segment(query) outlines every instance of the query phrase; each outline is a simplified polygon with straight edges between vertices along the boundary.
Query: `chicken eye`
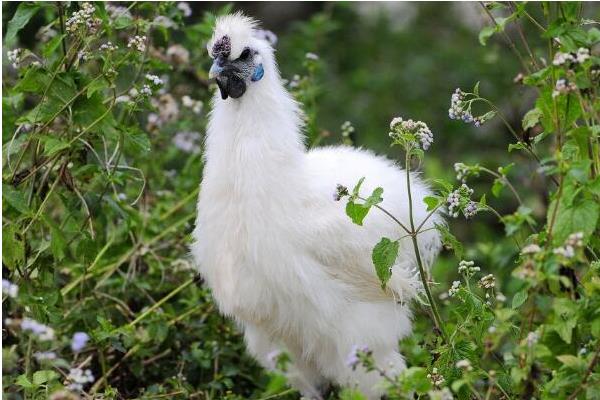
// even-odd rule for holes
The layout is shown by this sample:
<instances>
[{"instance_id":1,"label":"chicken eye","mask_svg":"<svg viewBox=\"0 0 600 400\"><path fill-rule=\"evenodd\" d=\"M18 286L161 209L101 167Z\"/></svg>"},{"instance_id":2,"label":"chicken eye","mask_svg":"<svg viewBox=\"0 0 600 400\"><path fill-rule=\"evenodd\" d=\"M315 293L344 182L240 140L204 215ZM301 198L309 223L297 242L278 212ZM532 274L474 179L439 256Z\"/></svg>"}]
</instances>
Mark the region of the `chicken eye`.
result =
<instances>
[{"instance_id":1,"label":"chicken eye","mask_svg":"<svg viewBox=\"0 0 600 400\"><path fill-rule=\"evenodd\" d=\"M245 48L241 54L239 58L241 60L247 60L249 58L250 54L250 50L249 48Z\"/></svg>"}]
</instances>

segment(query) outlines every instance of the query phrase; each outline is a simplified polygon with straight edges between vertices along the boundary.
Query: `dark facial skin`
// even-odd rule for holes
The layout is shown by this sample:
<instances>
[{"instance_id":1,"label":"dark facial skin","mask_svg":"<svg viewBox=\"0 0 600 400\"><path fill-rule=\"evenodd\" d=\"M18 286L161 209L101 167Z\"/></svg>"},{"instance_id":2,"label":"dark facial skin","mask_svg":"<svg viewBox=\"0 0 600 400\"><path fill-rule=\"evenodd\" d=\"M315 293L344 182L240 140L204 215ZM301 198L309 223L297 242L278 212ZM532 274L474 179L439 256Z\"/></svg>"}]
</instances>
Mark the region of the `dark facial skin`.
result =
<instances>
[{"instance_id":1,"label":"dark facial skin","mask_svg":"<svg viewBox=\"0 0 600 400\"><path fill-rule=\"evenodd\" d=\"M237 98L241 97L245 92L247 88L247 81L249 81L255 68L253 57L254 52L248 48L244 49L240 56L234 60L230 60L230 44L228 36L224 36L221 40L217 41L213 46L213 55L215 58L215 64L221 69L216 78L216 82L218 86L223 100L227 99L228 97Z\"/></svg>"}]
</instances>

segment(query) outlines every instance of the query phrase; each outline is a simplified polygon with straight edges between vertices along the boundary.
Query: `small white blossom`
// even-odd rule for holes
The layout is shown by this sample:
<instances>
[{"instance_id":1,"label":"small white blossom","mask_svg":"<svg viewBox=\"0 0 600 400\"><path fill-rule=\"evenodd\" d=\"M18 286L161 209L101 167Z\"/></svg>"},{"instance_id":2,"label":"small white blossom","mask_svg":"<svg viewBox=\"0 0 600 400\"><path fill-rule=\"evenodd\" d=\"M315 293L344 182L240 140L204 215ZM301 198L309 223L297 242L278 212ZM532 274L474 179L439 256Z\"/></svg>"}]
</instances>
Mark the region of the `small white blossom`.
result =
<instances>
[{"instance_id":1,"label":"small white blossom","mask_svg":"<svg viewBox=\"0 0 600 400\"><path fill-rule=\"evenodd\" d=\"M132 15L128 8L123 6L117 6L110 4L106 4L105 8L108 13L111 20L115 20L120 17L128 18L131 19Z\"/></svg>"},{"instance_id":2,"label":"small white blossom","mask_svg":"<svg viewBox=\"0 0 600 400\"><path fill-rule=\"evenodd\" d=\"M192 11L188 2L178 2L177 7L183 13L184 17L189 17L192 15Z\"/></svg>"},{"instance_id":3,"label":"small white blossom","mask_svg":"<svg viewBox=\"0 0 600 400\"><path fill-rule=\"evenodd\" d=\"M21 62L22 62L22 58L21 58L23 51L20 47L15 49L7 52L7 56L8 60L15 69L18 69Z\"/></svg>"},{"instance_id":4,"label":"small white blossom","mask_svg":"<svg viewBox=\"0 0 600 400\"><path fill-rule=\"evenodd\" d=\"M554 249L553 253L564 257L568 259L575 257L577 249L583 247L583 236L584 238L583 232L578 232L572 234L567 238L562 246Z\"/></svg>"},{"instance_id":5,"label":"small white blossom","mask_svg":"<svg viewBox=\"0 0 600 400\"><path fill-rule=\"evenodd\" d=\"M166 28L172 28L176 26L175 22L171 19L165 16L161 15L158 15L153 21L153 25L160 26Z\"/></svg>"},{"instance_id":6,"label":"small white blossom","mask_svg":"<svg viewBox=\"0 0 600 400\"><path fill-rule=\"evenodd\" d=\"M189 153L196 154L200 152L200 140L201 136L199 132L178 132L173 138L173 142L174 146L185 153Z\"/></svg>"},{"instance_id":7,"label":"small white blossom","mask_svg":"<svg viewBox=\"0 0 600 400\"><path fill-rule=\"evenodd\" d=\"M132 38L129 41L127 45L128 48L133 48L140 52L145 52L146 48L146 42L147 38L144 34L144 36L137 35Z\"/></svg>"},{"instance_id":8,"label":"small white blossom","mask_svg":"<svg viewBox=\"0 0 600 400\"><path fill-rule=\"evenodd\" d=\"M14 284L8 280L4 279L2 279L2 292L12 298L16 298L18 294L19 289L18 285Z\"/></svg>"},{"instance_id":9,"label":"small white blossom","mask_svg":"<svg viewBox=\"0 0 600 400\"><path fill-rule=\"evenodd\" d=\"M480 279L479 283L482 288L487 289L491 289L495 287L495 278L492 274L488 274Z\"/></svg>"},{"instance_id":10,"label":"small white blossom","mask_svg":"<svg viewBox=\"0 0 600 400\"><path fill-rule=\"evenodd\" d=\"M533 347L539 340L539 334L536 332L529 332L526 339L527 344L529 347Z\"/></svg>"},{"instance_id":11,"label":"small white blossom","mask_svg":"<svg viewBox=\"0 0 600 400\"><path fill-rule=\"evenodd\" d=\"M555 87L552 93L552 97L556 97L562 94L566 94L571 92L577 90L577 86L574 83L570 82L566 79L562 78L563 79L558 79L556 82Z\"/></svg>"},{"instance_id":12,"label":"small white blossom","mask_svg":"<svg viewBox=\"0 0 600 400\"><path fill-rule=\"evenodd\" d=\"M55 360L57 357L56 353L52 351L45 351L43 352L36 352L33 354L37 361L42 361Z\"/></svg>"},{"instance_id":13,"label":"small white blossom","mask_svg":"<svg viewBox=\"0 0 600 400\"><path fill-rule=\"evenodd\" d=\"M370 354L370 349L365 345L360 346L356 345L354 345L351 350L346 360L346 365L354 369L357 367L360 362L359 356L361 353L364 354Z\"/></svg>"},{"instance_id":14,"label":"small white blossom","mask_svg":"<svg viewBox=\"0 0 600 400\"><path fill-rule=\"evenodd\" d=\"M79 392L83 391L84 386L89 383L94 383L95 379L90 369L83 370L80 368L71 368L67 377L67 381L70 382L67 386L68 389L74 391Z\"/></svg>"},{"instance_id":15,"label":"small white blossom","mask_svg":"<svg viewBox=\"0 0 600 400\"><path fill-rule=\"evenodd\" d=\"M149 85L145 84L144 84L140 90L140 92L139 92L141 96L146 96L148 97L152 95L152 90Z\"/></svg>"},{"instance_id":16,"label":"small white blossom","mask_svg":"<svg viewBox=\"0 0 600 400\"><path fill-rule=\"evenodd\" d=\"M54 331L52 328L38 322L32 319L24 318L21 322L21 330L28 331L34 334L39 340L44 341L48 341L53 340L55 336Z\"/></svg>"},{"instance_id":17,"label":"small white blossom","mask_svg":"<svg viewBox=\"0 0 600 400\"><path fill-rule=\"evenodd\" d=\"M413 121L412 119L404 120L400 117L396 117L391 121L390 126L391 131L388 135L393 139L397 139L401 133L409 133L414 135L420 143L420 147L424 150L427 150L433 142L433 134L427 125L427 124L421 121Z\"/></svg>"},{"instance_id":18,"label":"small white blossom","mask_svg":"<svg viewBox=\"0 0 600 400\"><path fill-rule=\"evenodd\" d=\"M315 60L319 60L319 56L317 54L310 52L309 52L305 54L306 59L317 61Z\"/></svg>"},{"instance_id":19,"label":"small white blossom","mask_svg":"<svg viewBox=\"0 0 600 400\"><path fill-rule=\"evenodd\" d=\"M586 48L579 48L577 52L577 54L576 59L579 64L583 63L589 59L590 57L590 50Z\"/></svg>"},{"instance_id":20,"label":"small white blossom","mask_svg":"<svg viewBox=\"0 0 600 400\"><path fill-rule=\"evenodd\" d=\"M189 108L191 109L193 113L198 114L200 114L203 108L203 102L199 100L196 100L187 95L184 95L181 100L184 107Z\"/></svg>"},{"instance_id":21,"label":"small white blossom","mask_svg":"<svg viewBox=\"0 0 600 400\"><path fill-rule=\"evenodd\" d=\"M99 18L92 18L95 11L95 7L89 2L85 2L81 4L81 9L73 13L65 22L65 28L68 33L75 33L79 28L84 27L88 29L92 32L94 32L98 29L102 22Z\"/></svg>"},{"instance_id":22,"label":"small white blossom","mask_svg":"<svg viewBox=\"0 0 600 400\"><path fill-rule=\"evenodd\" d=\"M541 247L538 245L534 243L532 244L530 244L522 248L521 253L521 254L525 255L529 255L538 253L541 251Z\"/></svg>"},{"instance_id":23,"label":"small white blossom","mask_svg":"<svg viewBox=\"0 0 600 400\"><path fill-rule=\"evenodd\" d=\"M110 52L114 51L118 49L118 46L112 44L112 42L108 41L108 42L103 44L98 48L102 51L106 51Z\"/></svg>"},{"instance_id":24,"label":"small white blossom","mask_svg":"<svg viewBox=\"0 0 600 400\"><path fill-rule=\"evenodd\" d=\"M76 332L73 336L71 342L71 348L74 352L78 352L82 350L86 345L89 339L89 335L87 333L83 332Z\"/></svg>"},{"instance_id":25,"label":"small white blossom","mask_svg":"<svg viewBox=\"0 0 600 400\"><path fill-rule=\"evenodd\" d=\"M453 281L452 285L448 292L448 296L450 297L454 297L459 290L461 283L460 281Z\"/></svg>"},{"instance_id":26,"label":"small white blossom","mask_svg":"<svg viewBox=\"0 0 600 400\"><path fill-rule=\"evenodd\" d=\"M473 369L473 368L470 361L467 359L462 359L455 363L456 368L462 369L468 371L472 371Z\"/></svg>"},{"instance_id":27,"label":"small white blossom","mask_svg":"<svg viewBox=\"0 0 600 400\"><path fill-rule=\"evenodd\" d=\"M445 378L442 375L438 373L438 369L434 367L431 373L427 374L427 378L431 381L433 385L437 387L441 387L445 382Z\"/></svg>"},{"instance_id":28,"label":"small white blossom","mask_svg":"<svg viewBox=\"0 0 600 400\"><path fill-rule=\"evenodd\" d=\"M183 65L188 64L190 54L188 50L181 45L177 44L171 46L167 49L166 54L170 61L171 62L176 65Z\"/></svg>"},{"instance_id":29,"label":"small white blossom","mask_svg":"<svg viewBox=\"0 0 600 400\"><path fill-rule=\"evenodd\" d=\"M146 74L145 76L147 80L151 82L155 85L158 86L163 85L164 81L157 76L158 75Z\"/></svg>"}]
</instances>

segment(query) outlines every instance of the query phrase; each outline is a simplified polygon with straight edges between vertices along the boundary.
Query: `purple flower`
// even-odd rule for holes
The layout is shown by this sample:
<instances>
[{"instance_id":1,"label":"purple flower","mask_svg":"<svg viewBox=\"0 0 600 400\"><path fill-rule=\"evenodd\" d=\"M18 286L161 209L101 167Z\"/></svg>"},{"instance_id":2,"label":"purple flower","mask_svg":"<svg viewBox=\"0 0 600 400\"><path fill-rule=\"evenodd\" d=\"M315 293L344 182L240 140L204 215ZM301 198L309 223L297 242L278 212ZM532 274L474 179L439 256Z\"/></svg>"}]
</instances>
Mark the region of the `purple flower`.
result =
<instances>
[{"instance_id":1,"label":"purple flower","mask_svg":"<svg viewBox=\"0 0 600 400\"><path fill-rule=\"evenodd\" d=\"M87 333L83 332L76 332L73 336L71 343L71 348L74 352L78 352L82 350L86 345L89 339L89 335Z\"/></svg>"}]
</instances>

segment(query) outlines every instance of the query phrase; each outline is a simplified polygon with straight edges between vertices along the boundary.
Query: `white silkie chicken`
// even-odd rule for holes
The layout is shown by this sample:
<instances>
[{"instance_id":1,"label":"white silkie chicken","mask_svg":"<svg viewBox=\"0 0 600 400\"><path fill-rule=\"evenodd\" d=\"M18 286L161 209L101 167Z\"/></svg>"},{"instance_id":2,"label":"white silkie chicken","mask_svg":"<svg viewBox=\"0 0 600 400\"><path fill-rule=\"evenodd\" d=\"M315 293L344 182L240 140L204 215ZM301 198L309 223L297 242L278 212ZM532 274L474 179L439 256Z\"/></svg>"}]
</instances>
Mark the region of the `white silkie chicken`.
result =
<instances>
[{"instance_id":1,"label":"white silkie chicken","mask_svg":"<svg viewBox=\"0 0 600 400\"><path fill-rule=\"evenodd\" d=\"M327 384L356 385L371 398L380 397L381 389L376 386L381 377L376 373L368 373L361 367L353 369L346 362L355 345L370 347L377 364L395 374L405 368L403 357L397 352L398 340L411 332L411 313L407 303L420 289L413 249L408 239L404 239L386 291L382 290L371 261L371 251L381 237L398 238L404 234L389 217L373 209L360 227L346 216L342 202L333 201L337 183L352 188L361 177L366 177L361 192L368 194L377 186L385 188L383 206L408 226L408 203L405 172L389 160L366 151L345 147L329 147L307 151L304 144L299 106L284 87L270 45L257 34L255 21L240 14L218 18L208 50L214 62L209 75L217 80L220 94L215 95L206 138L204 175L200 193L192 254L222 313L233 317L243 329L249 351L267 368L272 362L272 353L286 350L293 359L289 380L305 397L321 398L321 391ZM427 213L422 200L430 192L417 176L411 176L415 221L418 225ZM429 266L441 246L438 235L433 228L419 236L422 257ZM426 222L425 229L442 220L436 215Z\"/></svg>"}]
</instances>

